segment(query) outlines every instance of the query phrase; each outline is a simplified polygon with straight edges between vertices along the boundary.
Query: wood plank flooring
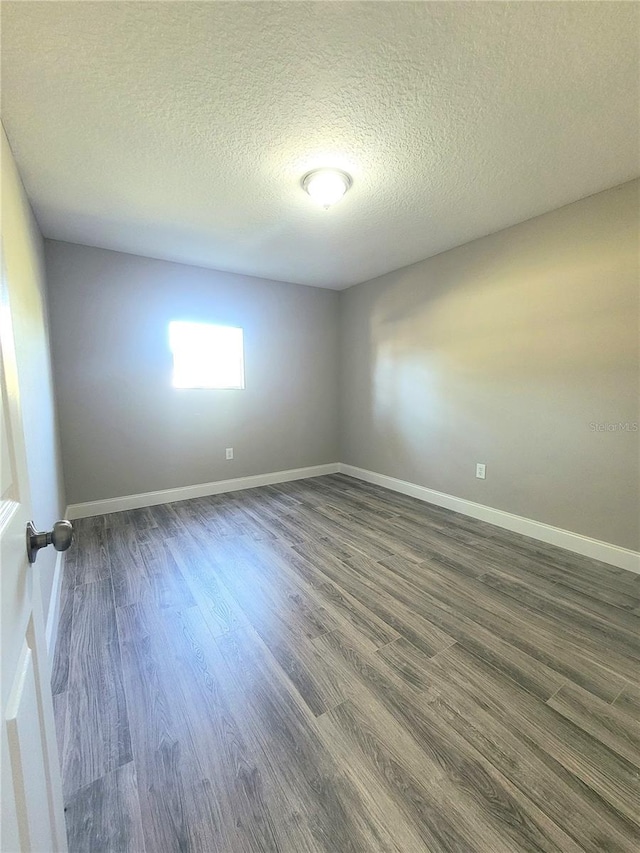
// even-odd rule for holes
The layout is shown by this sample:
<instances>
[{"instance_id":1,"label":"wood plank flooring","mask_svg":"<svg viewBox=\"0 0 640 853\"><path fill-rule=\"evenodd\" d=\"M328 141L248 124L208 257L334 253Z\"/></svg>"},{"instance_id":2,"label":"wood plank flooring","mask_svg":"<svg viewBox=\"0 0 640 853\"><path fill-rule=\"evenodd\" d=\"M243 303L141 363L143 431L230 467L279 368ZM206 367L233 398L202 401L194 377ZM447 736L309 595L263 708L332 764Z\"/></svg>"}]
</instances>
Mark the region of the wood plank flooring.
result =
<instances>
[{"instance_id":1,"label":"wood plank flooring","mask_svg":"<svg viewBox=\"0 0 640 853\"><path fill-rule=\"evenodd\" d=\"M640 577L339 474L76 521L76 542L67 559L53 683L70 853L422 853L515 853L533 851L636 853L640 850Z\"/></svg>"}]
</instances>

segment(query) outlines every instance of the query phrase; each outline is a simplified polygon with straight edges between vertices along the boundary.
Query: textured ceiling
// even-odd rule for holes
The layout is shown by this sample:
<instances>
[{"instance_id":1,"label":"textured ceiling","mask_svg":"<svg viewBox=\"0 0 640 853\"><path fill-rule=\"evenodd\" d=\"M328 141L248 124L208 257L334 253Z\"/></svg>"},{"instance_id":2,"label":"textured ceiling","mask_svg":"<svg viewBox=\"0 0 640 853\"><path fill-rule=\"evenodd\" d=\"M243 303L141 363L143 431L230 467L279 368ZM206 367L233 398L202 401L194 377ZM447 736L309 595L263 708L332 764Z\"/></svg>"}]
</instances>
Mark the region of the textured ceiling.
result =
<instances>
[{"instance_id":1,"label":"textured ceiling","mask_svg":"<svg viewBox=\"0 0 640 853\"><path fill-rule=\"evenodd\" d=\"M635 177L639 172L638 74L640 5L632 2L432 3L2 2L2 118L45 236L288 281L342 289ZM320 165L336 165L353 174L354 185L343 201L326 212L313 206L298 184L303 172Z\"/></svg>"}]
</instances>

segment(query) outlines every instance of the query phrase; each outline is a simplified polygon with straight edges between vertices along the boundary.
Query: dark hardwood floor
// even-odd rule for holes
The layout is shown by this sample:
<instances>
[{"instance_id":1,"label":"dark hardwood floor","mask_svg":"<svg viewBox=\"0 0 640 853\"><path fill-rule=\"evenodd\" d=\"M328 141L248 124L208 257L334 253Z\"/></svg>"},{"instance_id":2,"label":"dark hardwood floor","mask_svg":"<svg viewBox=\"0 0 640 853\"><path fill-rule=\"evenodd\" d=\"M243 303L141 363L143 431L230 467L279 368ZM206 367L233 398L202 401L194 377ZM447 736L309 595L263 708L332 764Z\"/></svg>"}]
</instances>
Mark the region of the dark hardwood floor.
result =
<instances>
[{"instance_id":1,"label":"dark hardwood floor","mask_svg":"<svg viewBox=\"0 0 640 853\"><path fill-rule=\"evenodd\" d=\"M640 577L341 475L336 475L76 521L77 545L68 553L53 684L71 852L240 853L263 851L354 853L441 851L496 853L640 850Z\"/></svg>"}]
</instances>

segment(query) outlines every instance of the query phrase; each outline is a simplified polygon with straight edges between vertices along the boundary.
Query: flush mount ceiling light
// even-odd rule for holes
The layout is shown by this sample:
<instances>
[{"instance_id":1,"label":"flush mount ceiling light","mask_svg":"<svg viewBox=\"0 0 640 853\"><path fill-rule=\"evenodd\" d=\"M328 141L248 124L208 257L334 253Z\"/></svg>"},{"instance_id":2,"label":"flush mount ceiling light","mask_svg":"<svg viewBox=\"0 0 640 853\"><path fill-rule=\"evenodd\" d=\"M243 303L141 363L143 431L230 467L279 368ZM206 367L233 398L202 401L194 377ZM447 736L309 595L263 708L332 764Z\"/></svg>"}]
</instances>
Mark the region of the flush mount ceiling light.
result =
<instances>
[{"instance_id":1,"label":"flush mount ceiling light","mask_svg":"<svg viewBox=\"0 0 640 853\"><path fill-rule=\"evenodd\" d=\"M312 200L325 209L340 200L353 183L351 176L339 169L327 168L313 170L304 175L301 182L303 189L308 193Z\"/></svg>"}]
</instances>

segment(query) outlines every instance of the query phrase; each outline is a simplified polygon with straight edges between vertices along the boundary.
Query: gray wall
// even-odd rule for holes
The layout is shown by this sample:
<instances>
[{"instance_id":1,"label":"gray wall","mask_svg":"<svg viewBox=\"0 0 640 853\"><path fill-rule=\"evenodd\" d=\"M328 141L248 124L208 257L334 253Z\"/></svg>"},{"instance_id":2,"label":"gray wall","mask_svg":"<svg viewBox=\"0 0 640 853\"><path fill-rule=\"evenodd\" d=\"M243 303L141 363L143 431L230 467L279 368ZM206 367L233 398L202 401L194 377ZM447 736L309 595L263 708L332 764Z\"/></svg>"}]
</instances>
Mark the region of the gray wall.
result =
<instances>
[{"instance_id":1,"label":"gray wall","mask_svg":"<svg viewBox=\"0 0 640 853\"><path fill-rule=\"evenodd\" d=\"M267 281L77 245L46 240L46 257L51 308L52 346L68 502L75 503L338 461L337 392L338 295L333 291ZM176 318L244 327L246 389L242 391L176 390L171 387L172 362L168 344L168 323ZM236 459L225 462L225 447L233 446Z\"/></svg>"},{"instance_id":2,"label":"gray wall","mask_svg":"<svg viewBox=\"0 0 640 853\"><path fill-rule=\"evenodd\" d=\"M53 351L68 502L74 503L337 461L382 473L625 547L639 548L640 432L596 431L590 425L640 422L638 218L639 182L632 182L340 293L261 280L46 240ZM190 319L240 325L245 329L246 391L177 391L172 389L167 327L171 319ZM475 462L487 463L487 480L475 479ZM233 463L223 459L226 446L236 449Z\"/></svg>"},{"instance_id":3,"label":"gray wall","mask_svg":"<svg viewBox=\"0 0 640 853\"><path fill-rule=\"evenodd\" d=\"M341 298L341 461L632 549L639 548L639 432L595 431L589 425L639 422L639 355L638 182L632 182L342 292ZM487 463L487 480L475 479L475 462Z\"/></svg>"},{"instance_id":4,"label":"gray wall","mask_svg":"<svg viewBox=\"0 0 640 853\"><path fill-rule=\"evenodd\" d=\"M50 529L54 521L63 516L65 504L56 423L48 334L43 242L20 178L5 133L2 127L1 185L2 189L2 235L5 268L12 284L12 314L31 502L34 522L41 529ZM44 617L48 615L57 552L49 548L39 554L36 573L40 575Z\"/></svg>"}]
</instances>

